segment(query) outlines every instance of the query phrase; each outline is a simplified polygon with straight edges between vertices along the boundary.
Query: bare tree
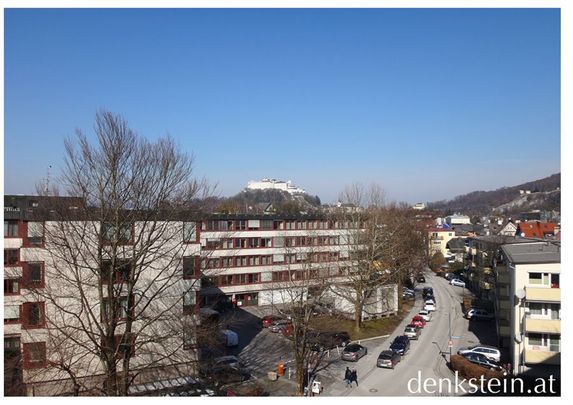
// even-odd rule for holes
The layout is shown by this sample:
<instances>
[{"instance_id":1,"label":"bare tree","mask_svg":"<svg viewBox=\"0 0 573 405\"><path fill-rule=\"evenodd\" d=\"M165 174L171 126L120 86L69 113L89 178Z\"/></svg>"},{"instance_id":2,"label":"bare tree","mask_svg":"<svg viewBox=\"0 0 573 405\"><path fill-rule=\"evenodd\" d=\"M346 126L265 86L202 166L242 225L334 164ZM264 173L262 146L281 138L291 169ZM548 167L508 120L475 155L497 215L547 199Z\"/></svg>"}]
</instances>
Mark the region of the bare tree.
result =
<instances>
[{"instance_id":1,"label":"bare tree","mask_svg":"<svg viewBox=\"0 0 573 405\"><path fill-rule=\"evenodd\" d=\"M350 230L348 236L348 244L350 252L350 264L345 264L339 271L345 276L342 283L337 283L331 287L335 294L352 305L354 313L355 330L360 330L365 315L375 315L385 308L393 306L397 298L400 304L400 286L403 279L422 266L424 255L423 233L418 229L412 211L405 205L389 204L385 203L383 189L377 185L366 186L359 184L352 184L341 195L341 199L344 203L335 214L338 221L346 221ZM392 285L398 286L397 294Z\"/></svg>"},{"instance_id":2,"label":"bare tree","mask_svg":"<svg viewBox=\"0 0 573 405\"><path fill-rule=\"evenodd\" d=\"M61 372L67 373L73 382L74 393L85 390L107 395L128 395L131 384L163 376L190 375L195 365L195 352L191 349L196 339L192 332L197 321L194 311L197 286L199 245L195 243L195 223L183 209L199 198L208 187L206 181L192 178L193 157L181 151L170 137L151 142L135 134L124 119L103 110L97 114L94 129L97 141L94 145L87 136L78 131L75 138L66 139L65 165L58 186L68 195L80 197L84 203L73 206L56 206L46 213L44 253L46 285L34 291L46 304L47 346L51 368L42 372L57 379Z\"/></svg>"}]
</instances>

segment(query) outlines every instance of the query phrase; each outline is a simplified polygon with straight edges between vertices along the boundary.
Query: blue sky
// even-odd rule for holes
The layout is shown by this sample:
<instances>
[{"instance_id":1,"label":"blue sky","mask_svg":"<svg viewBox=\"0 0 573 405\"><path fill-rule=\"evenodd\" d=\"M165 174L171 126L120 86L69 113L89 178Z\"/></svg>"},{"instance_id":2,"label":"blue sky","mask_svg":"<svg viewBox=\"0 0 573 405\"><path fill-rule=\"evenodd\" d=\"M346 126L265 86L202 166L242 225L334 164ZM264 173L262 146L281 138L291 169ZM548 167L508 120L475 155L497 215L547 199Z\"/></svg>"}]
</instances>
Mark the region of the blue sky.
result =
<instances>
[{"instance_id":1,"label":"blue sky","mask_svg":"<svg viewBox=\"0 0 573 405\"><path fill-rule=\"evenodd\" d=\"M5 74L4 193L33 193L35 183L46 176L46 168L52 164L54 176L63 165L63 140L78 128L91 135L95 112L102 107L124 116L138 133L152 139L169 133L183 149L196 155L196 173L218 183L222 195L233 195L247 185L247 181L267 177L290 180L327 202L333 202L344 187L352 182L379 183L386 191L389 199L410 202L438 200L476 190L488 190L541 178L560 171L560 10L525 9L404 9L170 10L104 9L60 10L9 9L5 11Z\"/></svg>"}]
</instances>

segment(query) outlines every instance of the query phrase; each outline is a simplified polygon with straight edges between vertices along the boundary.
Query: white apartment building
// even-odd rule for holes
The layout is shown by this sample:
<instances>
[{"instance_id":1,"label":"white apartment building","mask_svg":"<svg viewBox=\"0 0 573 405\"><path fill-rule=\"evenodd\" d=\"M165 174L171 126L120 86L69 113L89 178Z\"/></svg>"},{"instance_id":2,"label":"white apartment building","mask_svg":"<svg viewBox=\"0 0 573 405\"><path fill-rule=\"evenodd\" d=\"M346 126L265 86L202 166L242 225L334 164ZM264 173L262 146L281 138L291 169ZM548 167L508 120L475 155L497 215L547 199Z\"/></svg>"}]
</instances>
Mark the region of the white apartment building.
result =
<instances>
[{"instance_id":1,"label":"white apartment building","mask_svg":"<svg viewBox=\"0 0 573 405\"><path fill-rule=\"evenodd\" d=\"M129 357L134 374L133 385L193 374L196 363L194 328L199 284L192 265L193 257L199 255L200 247L194 232L195 223L172 220L156 223L153 231L139 231L143 225L137 222L123 233L125 240L122 247L124 265L121 272L108 276L114 283L110 288L104 274L111 261L101 260L101 267L95 264L93 251L87 248L93 232L97 232L101 224L84 221L55 221L50 219L49 206L56 198L59 204L82 204L81 200L73 198L22 196L5 196L4 227L4 315L5 393L30 396L69 395L77 389L81 395L101 395L104 370L98 351L105 341L105 325L103 321L106 316L118 317L114 335L116 358ZM149 256L137 260L150 262L132 287L123 277L133 271L130 263L139 247L133 235L153 235L159 227L168 231L156 240ZM87 230L83 239L70 237L66 243L78 243L73 249L60 249L63 240L56 239L62 225L71 232L84 224ZM110 297L105 295L108 288L119 289L119 311L112 313ZM126 331L128 312L135 319ZM105 285L101 296L99 286L102 281ZM101 255L105 258L107 248L105 244ZM118 370L122 371L122 361L118 361Z\"/></svg>"},{"instance_id":2,"label":"white apartment building","mask_svg":"<svg viewBox=\"0 0 573 405\"><path fill-rule=\"evenodd\" d=\"M515 374L525 373L530 375L548 377L551 373L558 379L560 375L561 353L561 330L560 249L560 243L539 242L537 243L509 244L501 246L502 258L496 265L499 274L507 274L509 294L513 302L510 303L511 313L509 326L510 332L510 356Z\"/></svg>"},{"instance_id":3,"label":"white apartment building","mask_svg":"<svg viewBox=\"0 0 573 405\"><path fill-rule=\"evenodd\" d=\"M428 249L430 256L440 251L444 256L448 255L447 245L450 240L456 237L454 229L446 228L436 228L436 227L428 229Z\"/></svg>"}]
</instances>

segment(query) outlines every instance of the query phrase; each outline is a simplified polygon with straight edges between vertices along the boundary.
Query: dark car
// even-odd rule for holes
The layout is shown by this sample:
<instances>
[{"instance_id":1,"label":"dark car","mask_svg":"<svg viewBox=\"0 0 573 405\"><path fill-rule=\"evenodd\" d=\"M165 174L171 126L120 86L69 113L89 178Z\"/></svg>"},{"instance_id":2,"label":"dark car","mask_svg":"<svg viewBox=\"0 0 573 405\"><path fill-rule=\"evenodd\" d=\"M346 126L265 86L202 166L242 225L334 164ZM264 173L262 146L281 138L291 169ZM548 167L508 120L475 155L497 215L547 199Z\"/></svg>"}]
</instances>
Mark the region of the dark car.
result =
<instances>
[{"instance_id":1,"label":"dark car","mask_svg":"<svg viewBox=\"0 0 573 405\"><path fill-rule=\"evenodd\" d=\"M431 287L424 287L423 290L423 297L426 298L428 296L432 296L433 298L433 288Z\"/></svg>"},{"instance_id":2,"label":"dark car","mask_svg":"<svg viewBox=\"0 0 573 405\"><path fill-rule=\"evenodd\" d=\"M410 346L410 341L408 337L404 335L395 338L390 347L390 351L391 350L401 355L405 355L405 354L408 350Z\"/></svg>"},{"instance_id":3,"label":"dark car","mask_svg":"<svg viewBox=\"0 0 573 405\"><path fill-rule=\"evenodd\" d=\"M327 350L332 349L336 347L345 347L351 341L350 337L348 333L343 331L337 332L330 332L308 331L307 334L307 340L310 346L311 350L318 351Z\"/></svg>"},{"instance_id":4,"label":"dark car","mask_svg":"<svg viewBox=\"0 0 573 405\"><path fill-rule=\"evenodd\" d=\"M425 283L425 279L424 275L420 274L418 274L416 278L417 282Z\"/></svg>"},{"instance_id":5,"label":"dark car","mask_svg":"<svg viewBox=\"0 0 573 405\"><path fill-rule=\"evenodd\" d=\"M504 370L499 363L488 358L484 355L479 353L467 353L462 355L466 359L473 363L489 369L499 371Z\"/></svg>"},{"instance_id":6,"label":"dark car","mask_svg":"<svg viewBox=\"0 0 573 405\"><path fill-rule=\"evenodd\" d=\"M241 382L245 381L251 378L251 374L246 370L234 367L227 366L225 367L218 367L214 369L209 377L215 385L219 385L218 386L226 384Z\"/></svg>"},{"instance_id":7,"label":"dark car","mask_svg":"<svg viewBox=\"0 0 573 405\"><path fill-rule=\"evenodd\" d=\"M278 315L267 315L262 318L262 324L263 328L267 328L271 326L273 322L283 319L284 318Z\"/></svg>"},{"instance_id":8,"label":"dark car","mask_svg":"<svg viewBox=\"0 0 573 405\"><path fill-rule=\"evenodd\" d=\"M358 361L359 359L367 354L367 348L361 345L357 344L348 344L344 349L341 356L342 360L351 361Z\"/></svg>"},{"instance_id":9,"label":"dark car","mask_svg":"<svg viewBox=\"0 0 573 405\"><path fill-rule=\"evenodd\" d=\"M401 360L401 355L391 350L383 350L379 355L377 361L377 367L384 367L394 369L395 365Z\"/></svg>"}]
</instances>

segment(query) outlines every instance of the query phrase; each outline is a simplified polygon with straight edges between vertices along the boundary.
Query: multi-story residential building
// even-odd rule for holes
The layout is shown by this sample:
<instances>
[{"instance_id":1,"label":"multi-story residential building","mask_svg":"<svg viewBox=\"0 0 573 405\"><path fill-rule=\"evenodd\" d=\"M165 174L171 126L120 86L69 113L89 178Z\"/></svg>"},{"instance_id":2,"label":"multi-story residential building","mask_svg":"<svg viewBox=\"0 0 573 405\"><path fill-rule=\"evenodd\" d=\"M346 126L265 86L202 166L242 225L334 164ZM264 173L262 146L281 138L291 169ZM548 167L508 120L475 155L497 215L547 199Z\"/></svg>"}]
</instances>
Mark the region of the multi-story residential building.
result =
<instances>
[{"instance_id":1,"label":"multi-story residential building","mask_svg":"<svg viewBox=\"0 0 573 405\"><path fill-rule=\"evenodd\" d=\"M471 224L471 221L469 216L460 214L461 213L457 213L446 217L445 220L446 223L451 226L455 225L470 224Z\"/></svg>"},{"instance_id":2,"label":"multi-story residential building","mask_svg":"<svg viewBox=\"0 0 573 405\"><path fill-rule=\"evenodd\" d=\"M324 282L344 284L344 269L351 265L350 259L353 235L360 230L357 222L329 219L321 215L212 215L202 222L198 232L202 250L202 271L205 275L202 281L201 297L203 305L210 305L223 298L240 306L261 306L287 303L290 297L290 290L298 284L310 286ZM384 300L388 305L377 308L377 315L395 312L397 304L396 287L392 286L392 300ZM340 299L336 299L342 311L349 306ZM373 302L369 308L376 307Z\"/></svg>"},{"instance_id":3,"label":"multi-story residential building","mask_svg":"<svg viewBox=\"0 0 573 405\"><path fill-rule=\"evenodd\" d=\"M108 318L113 318L116 359L129 358L135 384L192 374L197 362L192 325L196 324L197 299L199 286L197 269L193 264L201 252L194 222L166 218L156 223L152 230L140 230L144 226L137 221L121 232L125 239L121 241L121 259L106 256L111 240L100 245L101 251L96 256L96 249L89 249L92 233L107 225L84 219L72 221L74 211L85 203L77 198L22 196L5 196L4 221L4 327L5 361L5 392L17 395L101 394L104 370L101 353L109 338L106 334ZM135 241L134 235L147 235L153 241L146 257L134 259L141 242ZM69 222L53 218L51 207L67 207L71 216ZM116 259L122 261L121 270L113 275L108 270ZM136 283L128 277L135 267L143 268ZM79 226L86 231L74 237L70 233ZM168 231L153 240L158 227ZM120 373L125 362L119 361L117 366ZM97 265L96 257L104 258ZM65 229L70 230L68 234L60 233ZM118 295L107 295L111 290Z\"/></svg>"},{"instance_id":4,"label":"multi-story residential building","mask_svg":"<svg viewBox=\"0 0 573 405\"><path fill-rule=\"evenodd\" d=\"M110 225L87 219L77 220L73 218L74 209L83 205L83 200L75 198L20 196L5 196L4 251L4 334L6 367L5 386L25 395L62 395L79 389L81 394L102 394L86 387L101 387L104 373L99 346L104 334L101 322L111 315L117 321L117 355L129 357L136 374L132 383L138 385L184 374L193 375L197 361L195 327L200 302L207 307L223 297L239 306L287 304L289 295L285 290L303 284L307 287L319 287L323 280L345 287L344 271L351 265L350 254L357 249L352 238L360 230L357 222L329 219L321 216L264 214L192 216L179 211L154 223L168 234L168 239L158 237L150 246L145 268L131 294L123 290L130 287L127 276L139 262L130 264L138 245L136 235L148 235L140 221L135 220L128 228L119 230L121 237L119 261L126 264L111 274L104 240L101 264L89 262L90 250L59 251L64 245L56 237L70 223L84 225L95 232ZM392 284L374 291L365 309L368 317L396 313L398 302L397 286ZM113 306L101 283L120 289L117 317L111 314ZM49 208L57 202L58 207L66 206L72 218L53 219ZM341 309L352 314L347 301L333 294L331 298ZM131 332L126 330L126 318L133 318ZM68 245L78 241L66 235ZM94 239L88 230L84 240Z\"/></svg>"},{"instance_id":5,"label":"multi-story residential building","mask_svg":"<svg viewBox=\"0 0 573 405\"><path fill-rule=\"evenodd\" d=\"M448 253L447 245L450 240L456 237L454 230L448 227L442 228L433 227L428 230L428 249L430 256L437 252L441 252L445 257Z\"/></svg>"},{"instance_id":6,"label":"multi-story residential building","mask_svg":"<svg viewBox=\"0 0 573 405\"><path fill-rule=\"evenodd\" d=\"M501 247L499 261L496 260L496 272L507 279L508 284L510 320L508 344L514 371L518 374L524 373L534 376L547 376L551 374L558 379L560 375L561 330L560 257L560 242L550 242L538 241L533 243L508 244Z\"/></svg>"}]
</instances>

